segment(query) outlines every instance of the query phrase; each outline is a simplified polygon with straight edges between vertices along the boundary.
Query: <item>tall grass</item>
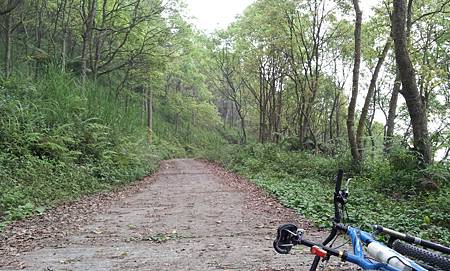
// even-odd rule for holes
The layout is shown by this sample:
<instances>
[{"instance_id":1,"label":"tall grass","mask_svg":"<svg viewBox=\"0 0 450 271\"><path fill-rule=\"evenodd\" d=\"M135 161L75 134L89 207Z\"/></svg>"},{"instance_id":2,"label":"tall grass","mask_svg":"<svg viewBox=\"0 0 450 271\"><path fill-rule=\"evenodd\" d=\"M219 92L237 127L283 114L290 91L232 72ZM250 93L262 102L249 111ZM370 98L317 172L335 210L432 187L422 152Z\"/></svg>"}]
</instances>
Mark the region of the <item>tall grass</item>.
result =
<instances>
[{"instance_id":1,"label":"tall grass","mask_svg":"<svg viewBox=\"0 0 450 271\"><path fill-rule=\"evenodd\" d=\"M0 82L0 221L8 221L25 217L63 200L73 199L80 195L105 190L140 177L155 169L160 159L166 158L172 154L161 147L148 144L146 140L146 130L141 121L140 104L135 97L129 99L127 108L121 101L111 94L107 87L89 83L85 86L81 86L73 75L61 73L53 68L34 81L24 77L15 77Z\"/></svg>"}]
</instances>

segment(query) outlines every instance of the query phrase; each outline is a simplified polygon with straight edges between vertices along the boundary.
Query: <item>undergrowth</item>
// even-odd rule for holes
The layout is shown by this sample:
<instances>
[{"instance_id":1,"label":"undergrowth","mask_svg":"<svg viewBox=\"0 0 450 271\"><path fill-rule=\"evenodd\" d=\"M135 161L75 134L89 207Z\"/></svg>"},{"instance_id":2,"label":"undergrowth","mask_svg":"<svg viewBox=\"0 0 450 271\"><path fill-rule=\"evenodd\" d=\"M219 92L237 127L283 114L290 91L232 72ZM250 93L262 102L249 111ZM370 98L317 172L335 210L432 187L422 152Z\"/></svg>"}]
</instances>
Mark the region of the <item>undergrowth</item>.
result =
<instances>
[{"instance_id":1,"label":"undergrowth","mask_svg":"<svg viewBox=\"0 0 450 271\"><path fill-rule=\"evenodd\" d=\"M82 195L108 190L116 186L138 179L155 170L158 166L161 159L185 155L184 149L155 135L154 145L147 144L147 131L141 120L139 101L130 101L127 108L113 96L106 87L90 84L83 87L70 75L51 70L32 83L17 76L0 82L0 228L10 221L22 219L30 215L42 213L46 208L62 201L75 199Z\"/></svg>"},{"instance_id":2,"label":"undergrowth","mask_svg":"<svg viewBox=\"0 0 450 271\"><path fill-rule=\"evenodd\" d=\"M294 209L299 213L310 219L322 228L330 228L333 214L332 197L334 186L333 181L338 168L344 168L347 178L351 176L349 202L347 206L350 220L348 222L371 231L370 225L380 225L450 245L450 189L448 165L435 165L425 170L420 170L416 167L408 166L410 155L404 151L399 150L387 158L379 158L365 163L360 173L352 173L349 157L330 158L305 152L296 152L284 150L277 145L251 145L247 147L240 146L223 148L221 152L211 153L209 158L219 161L229 169L245 176L276 197L285 205ZM439 189L427 187L431 183Z\"/></svg>"}]
</instances>

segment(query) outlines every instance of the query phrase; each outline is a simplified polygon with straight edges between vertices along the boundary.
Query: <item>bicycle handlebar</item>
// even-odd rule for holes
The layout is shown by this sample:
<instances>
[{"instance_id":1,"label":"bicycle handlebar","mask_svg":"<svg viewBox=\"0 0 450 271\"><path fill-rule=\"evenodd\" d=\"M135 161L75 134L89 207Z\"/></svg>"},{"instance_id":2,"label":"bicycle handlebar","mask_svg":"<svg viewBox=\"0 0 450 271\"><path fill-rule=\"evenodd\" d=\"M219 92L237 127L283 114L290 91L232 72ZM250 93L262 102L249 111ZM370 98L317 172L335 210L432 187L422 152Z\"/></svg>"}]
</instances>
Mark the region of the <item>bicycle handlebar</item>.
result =
<instances>
[{"instance_id":1,"label":"bicycle handlebar","mask_svg":"<svg viewBox=\"0 0 450 271\"><path fill-rule=\"evenodd\" d=\"M320 244L303 239L303 231L298 229L294 224L286 224L279 227L277 237L274 241L274 247L277 252L283 254L289 253L293 246L300 244L311 248L311 252L316 255L309 271L316 271L321 259L329 259L330 256L336 256L342 260L351 262L361 267L365 270L386 270L390 271L407 270L403 267L411 268L414 270L426 270L416 263L404 257L385 245L376 241L372 234L360 230L349 225L342 224L344 207L347 201L348 193L348 189L342 190L343 169L339 169L336 179L334 195L334 211L333 226L327 238ZM390 235L394 239L398 239L417 244L445 253L449 254L450 248L422 239L404 234L379 226L374 227L380 233L385 233ZM328 244L336 237L339 232L345 232L351 239L354 253L349 253L331 248ZM363 244L368 245L369 254L379 261L374 262L366 258L363 248ZM395 263L393 258L398 259ZM385 255L389 258L384 259Z\"/></svg>"},{"instance_id":2,"label":"bicycle handlebar","mask_svg":"<svg viewBox=\"0 0 450 271\"><path fill-rule=\"evenodd\" d=\"M340 223L341 221L341 215L339 207L340 202L342 205L341 196L341 189L343 174L343 170L339 168L338 173L336 179L336 183L334 197L334 211L335 215L333 221L336 223Z\"/></svg>"},{"instance_id":3,"label":"bicycle handlebar","mask_svg":"<svg viewBox=\"0 0 450 271\"><path fill-rule=\"evenodd\" d=\"M336 181L334 196L334 215L333 222L336 223L340 223L341 221L341 213L338 205L343 203L344 202L340 201L341 193L341 189L343 174L344 173L343 169L339 169L337 174ZM325 246L335 238L339 230L335 227L333 227L330 233L326 239L322 242L322 245ZM319 262L321 258L319 256L315 256L315 257L312 264L310 268L310 271L314 271L317 269Z\"/></svg>"},{"instance_id":4,"label":"bicycle handlebar","mask_svg":"<svg viewBox=\"0 0 450 271\"><path fill-rule=\"evenodd\" d=\"M407 242L407 243L420 245L426 248L432 249L446 254L450 255L450 248L436 243L406 234L377 225L375 225L374 228L376 232L380 233L384 233L395 239L398 239Z\"/></svg>"},{"instance_id":5,"label":"bicycle handlebar","mask_svg":"<svg viewBox=\"0 0 450 271\"><path fill-rule=\"evenodd\" d=\"M339 169L338 172L336 179L335 193L339 193L339 192L341 189L342 180L343 176L343 169Z\"/></svg>"}]
</instances>

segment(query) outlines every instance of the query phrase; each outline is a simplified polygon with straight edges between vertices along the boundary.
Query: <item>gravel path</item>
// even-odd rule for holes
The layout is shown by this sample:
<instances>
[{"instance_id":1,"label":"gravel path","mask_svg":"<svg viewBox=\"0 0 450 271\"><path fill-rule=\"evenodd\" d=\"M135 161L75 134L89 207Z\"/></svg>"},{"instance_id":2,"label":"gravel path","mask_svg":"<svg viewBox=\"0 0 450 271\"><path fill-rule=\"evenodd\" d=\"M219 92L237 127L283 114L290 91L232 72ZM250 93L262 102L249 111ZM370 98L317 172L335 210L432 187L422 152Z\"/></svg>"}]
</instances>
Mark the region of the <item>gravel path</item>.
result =
<instances>
[{"instance_id":1,"label":"gravel path","mask_svg":"<svg viewBox=\"0 0 450 271\"><path fill-rule=\"evenodd\" d=\"M290 255L277 255L271 247L276 227L281 223L292 222L299 224L307 230L310 238L319 240L323 233L318 232L306 222L250 183L227 172L215 165L190 159L177 159L164 162L159 170L152 178L148 178L112 195L88 198L69 204L70 208L56 209L43 216L11 225L0 236L0 270L77 270L271 270L307 270L312 256L300 248ZM44 227L46 231L40 232L35 229ZM85 211L77 214L78 208Z\"/></svg>"}]
</instances>

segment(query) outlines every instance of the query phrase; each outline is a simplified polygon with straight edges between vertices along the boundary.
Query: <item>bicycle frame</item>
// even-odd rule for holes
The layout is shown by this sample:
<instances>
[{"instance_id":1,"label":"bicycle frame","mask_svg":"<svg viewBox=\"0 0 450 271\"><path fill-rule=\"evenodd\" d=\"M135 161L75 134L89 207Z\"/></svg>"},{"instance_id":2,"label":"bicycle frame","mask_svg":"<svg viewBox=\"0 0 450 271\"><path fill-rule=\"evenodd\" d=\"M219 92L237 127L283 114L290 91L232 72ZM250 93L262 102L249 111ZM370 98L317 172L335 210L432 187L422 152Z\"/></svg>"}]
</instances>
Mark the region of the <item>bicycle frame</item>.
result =
<instances>
[{"instance_id":1,"label":"bicycle frame","mask_svg":"<svg viewBox=\"0 0 450 271\"><path fill-rule=\"evenodd\" d=\"M311 248L311 252L316 255L309 271L315 271L317 268L321 259L329 259L330 256L334 256L344 261L347 261L357 265L365 270L403 271L401 270L428 271L415 262L390 248L384 244L375 240L373 235L358 228L352 227L341 223L342 218L341 211L346 203L348 195L348 186L345 190L341 190L343 171L339 170L337 176L334 197L334 213L333 226L329 235L321 244L303 239L303 231L298 229L294 224L286 224L279 227L277 233L277 237L274 241L274 247L277 252L281 254L287 254L294 245L304 245ZM330 242L337 236L339 232L346 233L351 240L353 253L345 251L339 251L327 245ZM368 246L368 253L373 259L367 256L364 251L364 246Z\"/></svg>"},{"instance_id":2,"label":"bicycle frame","mask_svg":"<svg viewBox=\"0 0 450 271\"><path fill-rule=\"evenodd\" d=\"M347 234L350 238L352 243L353 254L349 253L347 255L346 260L357 265L361 267L365 270L375 270L398 271L402 271L388 264L376 262L369 260L364 254L363 244L368 244L372 242L377 242L370 233L361 230L347 225ZM411 260L404 258L408 261L408 265L418 271L428 271L422 267Z\"/></svg>"}]
</instances>

